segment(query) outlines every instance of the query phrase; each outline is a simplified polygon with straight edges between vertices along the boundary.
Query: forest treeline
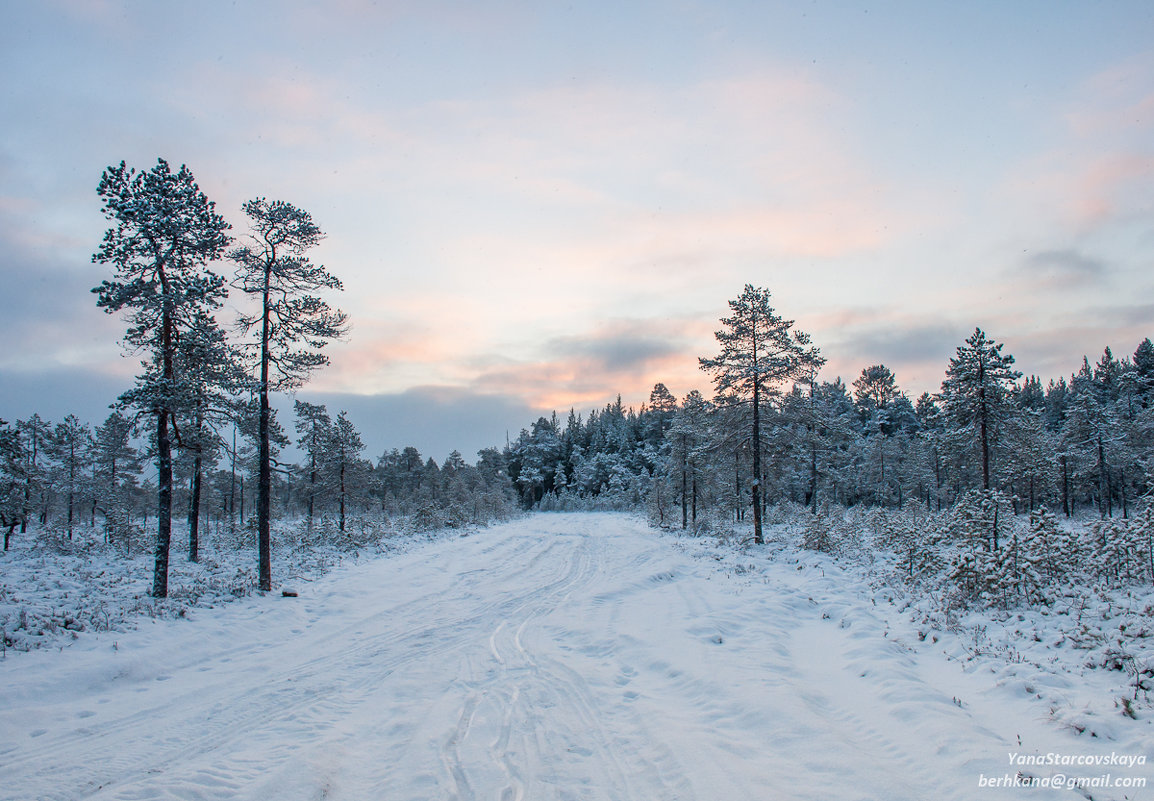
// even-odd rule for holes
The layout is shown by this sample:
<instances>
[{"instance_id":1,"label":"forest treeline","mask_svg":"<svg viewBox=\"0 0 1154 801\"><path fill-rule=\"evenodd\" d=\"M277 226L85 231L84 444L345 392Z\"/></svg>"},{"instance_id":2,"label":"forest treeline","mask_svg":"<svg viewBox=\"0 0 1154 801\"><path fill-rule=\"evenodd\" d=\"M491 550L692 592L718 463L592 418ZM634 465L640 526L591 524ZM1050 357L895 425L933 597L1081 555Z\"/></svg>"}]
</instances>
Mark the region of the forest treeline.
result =
<instances>
[{"instance_id":1,"label":"forest treeline","mask_svg":"<svg viewBox=\"0 0 1154 801\"><path fill-rule=\"evenodd\" d=\"M1085 358L1076 373L1044 382L1038 377L991 377L987 366L977 366L968 395L955 388L970 367L964 360L990 345L983 332L975 332L951 362L942 392L910 399L884 364L867 367L848 385L843 380L800 382L760 402L763 430L760 478L764 503L791 502L817 510L824 505L901 508L912 501L936 512L953 506L970 490L1000 491L1019 514L1043 506L1064 517L1088 511L1103 517L1129 517L1137 503L1150 494L1154 473L1154 345L1145 338L1130 356L1116 358L1108 348L1095 363ZM743 520L750 512L749 484L753 481L750 405L725 396L708 398L695 389L679 400L660 382L640 410L623 406L620 399L585 416L571 410L566 418L543 417L524 430L506 451L510 472L525 507L577 508L593 498L606 508L634 508L646 503L661 524L690 528L705 518ZM987 454L983 465L982 406L984 392Z\"/></svg>"},{"instance_id":2,"label":"forest treeline","mask_svg":"<svg viewBox=\"0 0 1154 801\"><path fill-rule=\"evenodd\" d=\"M539 418L503 449L487 448L472 465L456 450L440 463L410 446L367 460L359 432L344 411L333 417L325 406L295 401L292 436L274 418L275 506L279 515L304 519L329 516L343 532L346 518L374 513L418 517L424 526L463 525L507 516L517 508L650 508L659 523L689 528L709 519L741 520L750 512L750 405L693 391L680 401L659 383L639 410L617 401L591 413ZM969 490L984 488L979 421L946 392L909 399L885 365L872 365L847 386L842 380L793 383L789 390L760 401L764 422L762 492L765 503L788 501L817 510L822 505L901 507L913 500L934 511L954 505ZM1123 517L1149 491L1154 425L1154 346L1148 338L1129 357L1117 358L1108 350L1067 378L1011 380L1009 374L990 382L989 457L992 487L1004 492L1019 512L1046 506L1068 517L1079 509ZM55 523L65 532L82 525L98 529L113 543L132 519L142 523L155 513L155 478L144 478L152 448L137 448L139 428L120 410L94 428L72 415L55 424L36 415L2 426L5 492L1 513L6 539L30 522ZM256 468L256 425L250 408L241 406L239 417L215 428L210 448L180 450L175 461L177 506L215 526L243 527L253 518ZM293 439L303 457L300 464L281 463L279 453ZM203 464L199 508L193 504L196 455ZM980 334L958 349L965 354L985 346Z\"/></svg>"},{"instance_id":3,"label":"forest treeline","mask_svg":"<svg viewBox=\"0 0 1154 801\"><path fill-rule=\"evenodd\" d=\"M599 410L540 418L503 449L485 448L472 465L456 450L440 463L409 445L366 460L360 434L345 412L333 416L324 405L295 401L291 435L274 422L274 508L279 515L307 521L327 516L343 532L347 519L366 515L415 516L428 528L483 523L525 509L650 509L659 524L688 528L711 521L744 519L750 512L750 408L693 391L679 401L660 383L639 410L618 400ZM814 509L831 505L900 508L913 502L936 512L953 506L970 490L984 489L979 438L967 416L940 395L924 394L911 402L887 367L874 364L848 385L841 380L794 384L788 391L764 401L763 496L767 504L787 501ZM1061 516L1089 510L1102 517L1126 517L1150 489L1154 435L1154 346L1147 338L1130 357L1116 358L1107 350L1094 364L1085 359L1077 374L1043 383L1034 376L1007 385L990 425L991 483L1019 513L1045 506ZM65 535L83 525L114 544L133 520L138 528L155 516L155 470L148 469L153 447L139 443L139 428L120 410L94 427L72 415L56 423L35 415L0 426L4 496L0 511L6 545L31 522L56 525ZM201 450L200 506L193 505L195 450L180 450L174 464L177 508L209 525L233 530L251 524L255 510L256 445L254 420L244 416L215 430L210 449ZM293 440L301 456L296 464L280 461L279 454Z\"/></svg>"},{"instance_id":4,"label":"forest treeline","mask_svg":"<svg viewBox=\"0 0 1154 801\"><path fill-rule=\"evenodd\" d=\"M483 449L471 465L455 450L440 463L411 446L387 451L374 462L366 458L360 436L343 411L333 418L325 406L296 401L295 437L290 437L274 418L272 502L273 517L298 521L306 534L323 529L328 537L351 542L357 538L361 521L406 519L416 531L481 524L514 516L520 509L506 471L504 454L497 448ZM122 411L114 411L96 428L71 415L56 424L35 414L14 423L0 421L0 446L3 450L3 503L0 512L5 549L31 526L49 527L57 537L95 539L128 552L141 546L145 532L156 533L155 446L140 440L140 429ZM174 507L186 523L186 531L255 539L258 465L253 420L241 420L216 433L211 449L194 452L180 449L174 460ZM303 457L300 464L280 460L280 451L295 441ZM177 545L187 558L196 558L197 545L187 538ZM199 481L193 463L198 454L202 463Z\"/></svg>"}]
</instances>

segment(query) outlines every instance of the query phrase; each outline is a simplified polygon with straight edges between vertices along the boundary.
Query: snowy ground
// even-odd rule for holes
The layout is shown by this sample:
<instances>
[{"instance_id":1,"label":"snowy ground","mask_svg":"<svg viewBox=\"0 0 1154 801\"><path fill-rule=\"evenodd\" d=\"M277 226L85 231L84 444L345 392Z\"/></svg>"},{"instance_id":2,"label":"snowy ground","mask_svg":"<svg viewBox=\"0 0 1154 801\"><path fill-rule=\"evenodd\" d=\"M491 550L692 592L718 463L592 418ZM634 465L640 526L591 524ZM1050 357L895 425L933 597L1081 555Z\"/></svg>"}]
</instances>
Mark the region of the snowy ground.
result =
<instances>
[{"instance_id":1,"label":"snowy ground","mask_svg":"<svg viewBox=\"0 0 1154 801\"><path fill-rule=\"evenodd\" d=\"M1081 705L1081 694L1110 697L1099 671L1081 680L996 656L967 655L960 635L921 638L909 615L821 556L793 556L772 548L744 551L660 535L638 520L617 514L540 515L385 558L341 567L301 589L301 597L252 596L220 608L193 610L188 621L145 620L137 631L86 634L65 650L10 654L0 665L0 798L7 799L590 799L865 799L1154 798L1153 789L983 787L1021 772L1053 782L1057 776L1153 781L1154 741L1148 721L1090 709L1102 724L1081 733L1053 708ZM1022 765L1033 757L1074 764Z\"/></svg>"},{"instance_id":2,"label":"snowy ground","mask_svg":"<svg viewBox=\"0 0 1154 801\"><path fill-rule=\"evenodd\" d=\"M66 647L92 632L122 632L134 628L143 619L180 619L194 611L230 603L253 593L257 583L257 555L255 545L243 532L233 535L218 531L213 538L204 537L198 563L188 562L182 543L174 543L170 556L168 598L151 598L154 555L137 540L131 556L101 542L99 530L79 526L72 542L45 530L17 537L10 551L0 551L0 661L15 651ZM324 521L309 538L294 521L272 529L273 579L288 586L307 584L342 563L404 551L438 537L455 536L451 531L414 532L411 527L371 524L344 537L330 521Z\"/></svg>"}]
</instances>

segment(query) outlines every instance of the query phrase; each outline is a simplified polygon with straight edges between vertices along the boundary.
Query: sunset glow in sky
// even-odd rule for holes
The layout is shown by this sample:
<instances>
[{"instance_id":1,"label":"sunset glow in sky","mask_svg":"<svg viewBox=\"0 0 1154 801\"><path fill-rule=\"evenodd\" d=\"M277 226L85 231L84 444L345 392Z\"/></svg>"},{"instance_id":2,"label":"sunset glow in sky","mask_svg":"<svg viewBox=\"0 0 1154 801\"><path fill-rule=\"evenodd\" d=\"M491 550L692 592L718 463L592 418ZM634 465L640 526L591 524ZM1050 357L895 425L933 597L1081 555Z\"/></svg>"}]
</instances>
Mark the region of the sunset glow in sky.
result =
<instances>
[{"instance_id":1,"label":"sunset glow in sky","mask_svg":"<svg viewBox=\"0 0 1154 801\"><path fill-rule=\"evenodd\" d=\"M172 3L65 0L1 1L5 20L0 35L0 418L76 414L95 424L137 370L117 344L125 325L97 309L90 291L106 274L89 260L106 226L94 188L104 167L122 160L147 170L159 156L188 167L240 235L243 200L262 195L307 208L329 237L313 256L346 283L334 302L350 314L353 332L301 396L350 410L372 453L413 443L434 458L499 443L543 412L600 407L617 395L638 405L661 380L677 395L711 388L696 359L716 352L712 333L745 282L771 289L777 310L809 333L828 360L823 377L851 380L870 364L887 364L910 395L938 389L949 357L977 325L1002 344L1026 374L1065 376L1108 345L1125 355L1154 331L1154 3L1008 3L656 2L652 3L222 2Z\"/></svg>"}]
</instances>

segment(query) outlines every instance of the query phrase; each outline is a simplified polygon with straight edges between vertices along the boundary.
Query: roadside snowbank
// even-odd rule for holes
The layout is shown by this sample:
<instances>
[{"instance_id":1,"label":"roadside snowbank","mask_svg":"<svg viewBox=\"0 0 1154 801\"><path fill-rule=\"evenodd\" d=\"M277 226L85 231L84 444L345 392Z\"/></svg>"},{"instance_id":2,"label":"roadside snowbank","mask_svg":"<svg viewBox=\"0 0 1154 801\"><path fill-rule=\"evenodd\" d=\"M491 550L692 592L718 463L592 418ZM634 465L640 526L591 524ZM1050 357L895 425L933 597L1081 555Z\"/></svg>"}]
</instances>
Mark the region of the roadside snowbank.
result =
<instances>
[{"instance_id":1,"label":"roadside snowbank","mask_svg":"<svg viewBox=\"0 0 1154 801\"><path fill-rule=\"evenodd\" d=\"M199 562L189 562L178 544L170 555L168 599L151 598L154 556L140 548L130 557L113 547L87 538L91 532L79 525L73 542L47 532L35 531L14 539L12 550L0 552L0 659L10 651L27 651L40 648L64 648L87 632L127 632L148 619L180 619L255 593L257 556L255 548L236 541L237 537L221 536L202 544ZM334 524L320 520L312 536L303 533L303 523L298 521L273 528L273 576L277 590L309 583L344 563L401 552L436 539L458 536L467 529L416 532L407 524L366 526L364 530L338 538Z\"/></svg>"}]
</instances>

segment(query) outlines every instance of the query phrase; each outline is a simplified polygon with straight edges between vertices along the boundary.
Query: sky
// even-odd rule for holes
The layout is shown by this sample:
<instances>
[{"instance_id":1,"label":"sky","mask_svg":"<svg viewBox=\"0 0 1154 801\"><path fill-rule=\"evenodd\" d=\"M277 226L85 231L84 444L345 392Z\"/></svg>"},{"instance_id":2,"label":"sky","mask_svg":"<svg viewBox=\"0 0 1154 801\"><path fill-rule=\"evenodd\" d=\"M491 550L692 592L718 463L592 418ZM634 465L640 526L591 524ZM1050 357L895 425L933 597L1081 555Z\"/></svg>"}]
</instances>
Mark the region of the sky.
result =
<instances>
[{"instance_id":1,"label":"sky","mask_svg":"<svg viewBox=\"0 0 1154 801\"><path fill-rule=\"evenodd\" d=\"M659 380L678 396L712 387L697 358L717 354L713 333L746 283L770 289L776 310L810 335L827 360L821 377L851 381L868 365L886 364L910 397L938 390L949 359L976 326L1003 345L1026 375L1065 377L1108 347L1125 356L1154 331L1154 5L1149 2L610 2L119 2L115 0L0 1L0 418L77 416L98 424L139 367L120 345L125 322L96 308L90 289L109 275L90 260L107 226L94 188L108 165L187 164L242 241L247 229L240 204L255 197L284 200L310 212L327 237L311 255L345 283L328 300L349 314L352 330L298 397L346 411L364 435L368 456L412 444L434 458L504 443L544 412L597 409L617 397L639 406Z\"/></svg>"}]
</instances>

